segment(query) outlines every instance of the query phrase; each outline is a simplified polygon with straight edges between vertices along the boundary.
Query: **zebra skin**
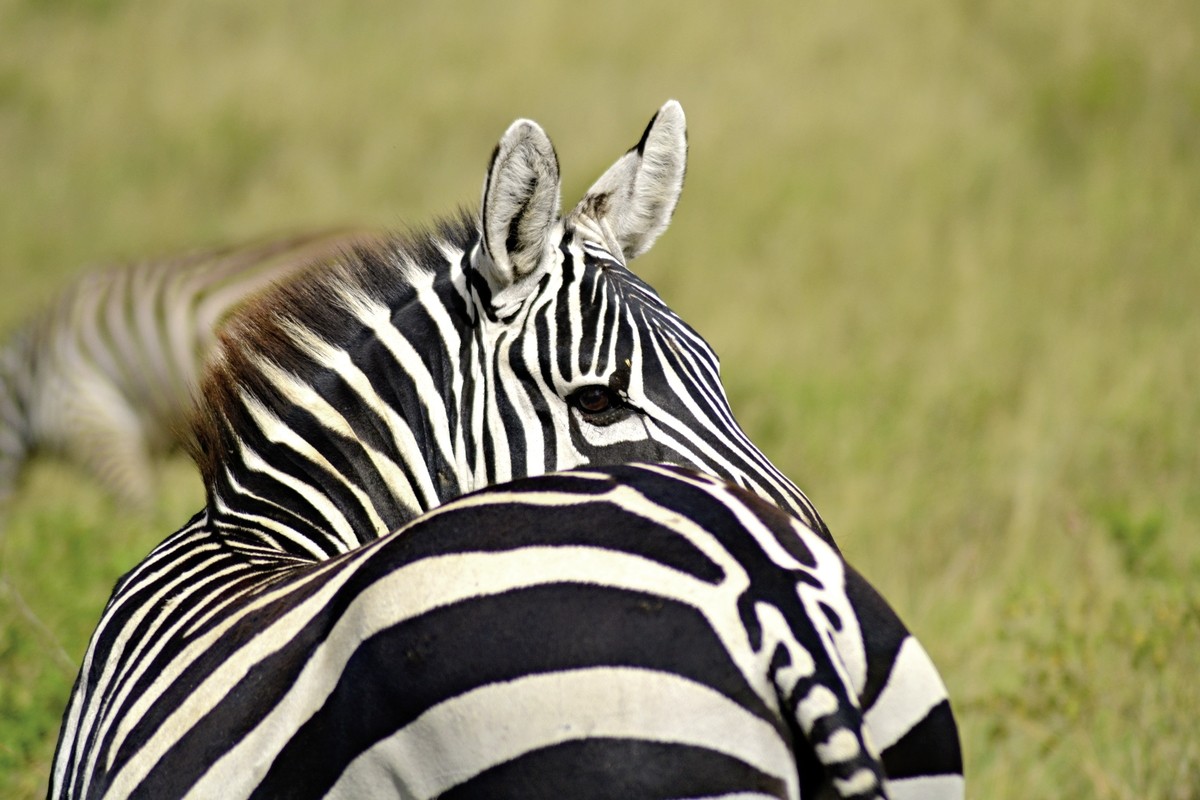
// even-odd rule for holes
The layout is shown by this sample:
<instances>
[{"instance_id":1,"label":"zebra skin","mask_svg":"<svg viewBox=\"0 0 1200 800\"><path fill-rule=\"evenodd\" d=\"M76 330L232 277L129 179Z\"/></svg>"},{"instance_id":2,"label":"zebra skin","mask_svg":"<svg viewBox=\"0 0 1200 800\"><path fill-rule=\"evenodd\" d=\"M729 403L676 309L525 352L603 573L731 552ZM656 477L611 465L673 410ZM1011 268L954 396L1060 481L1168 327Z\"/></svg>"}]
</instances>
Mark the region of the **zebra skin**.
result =
<instances>
[{"instance_id":1,"label":"zebra skin","mask_svg":"<svg viewBox=\"0 0 1200 800\"><path fill-rule=\"evenodd\" d=\"M204 382L190 446L205 479L206 507L119 582L93 636L64 719L50 787L51 797L297 796L498 797L961 797L961 760L955 723L937 670L882 599L845 564L809 500L746 438L729 411L712 349L625 266L666 228L682 187L687 142L682 109L671 101L568 216L560 215L558 163L548 137L531 121L513 123L492 155L478 218L461 217L424 232L361 246L326 269L301 274L252 302L228 327ZM667 462L680 467L612 466L636 461Z\"/></svg>"},{"instance_id":2,"label":"zebra skin","mask_svg":"<svg viewBox=\"0 0 1200 800\"><path fill-rule=\"evenodd\" d=\"M11 332L0 350L0 505L11 496L24 466L36 452L52 452L86 468L122 501L145 507L151 496L152 459L176 447L197 390L202 364L215 345L218 327L250 296L299 269L335 257L369 235L362 231L340 230L266 240L87 272L59 294L51 303Z\"/></svg>"}]
</instances>

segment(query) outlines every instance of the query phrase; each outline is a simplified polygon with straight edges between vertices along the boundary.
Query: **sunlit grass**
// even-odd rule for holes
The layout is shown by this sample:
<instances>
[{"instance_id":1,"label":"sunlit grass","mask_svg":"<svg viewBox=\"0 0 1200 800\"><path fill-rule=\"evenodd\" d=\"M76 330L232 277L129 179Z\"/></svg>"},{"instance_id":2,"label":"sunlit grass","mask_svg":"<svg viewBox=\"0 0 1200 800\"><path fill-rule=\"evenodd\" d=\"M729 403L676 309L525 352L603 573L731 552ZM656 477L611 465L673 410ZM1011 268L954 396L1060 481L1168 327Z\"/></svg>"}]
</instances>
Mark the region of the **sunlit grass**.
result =
<instances>
[{"instance_id":1,"label":"sunlit grass","mask_svg":"<svg viewBox=\"0 0 1200 800\"><path fill-rule=\"evenodd\" d=\"M691 170L676 222L636 268L720 350L734 406L752 436L810 493L848 554L920 635L944 673L961 718L974 797L1200 798L1200 459L1196 368L1200 361L1200 51L1200 10L1193 4L933 2L685 6L619 2L585 9L545 2L404 8L391 3L39 3L2 0L0 17L0 320L11 325L85 264L310 224L418 222L475 200L490 147L514 116L537 118L556 140L569 204L638 133L655 107L674 95L689 113ZM76 661L114 579L200 503L188 465L174 462L163 479L164 501L149 517L124 513L74 470L50 463L33 470L0 544L0 797L41 795L62 706L73 678L54 642Z\"/></svg>"}]
</instances>

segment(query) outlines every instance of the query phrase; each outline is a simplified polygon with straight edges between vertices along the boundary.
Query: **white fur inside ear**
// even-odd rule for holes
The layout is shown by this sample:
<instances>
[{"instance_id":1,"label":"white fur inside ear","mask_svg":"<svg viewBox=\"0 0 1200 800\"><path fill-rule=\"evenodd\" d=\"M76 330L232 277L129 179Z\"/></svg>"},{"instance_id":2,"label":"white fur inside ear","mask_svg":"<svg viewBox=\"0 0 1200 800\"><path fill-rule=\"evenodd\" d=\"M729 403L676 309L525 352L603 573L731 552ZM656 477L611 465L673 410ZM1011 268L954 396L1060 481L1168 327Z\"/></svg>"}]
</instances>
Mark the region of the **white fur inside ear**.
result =
<instances>
[{"instance_id":1,"label":"white fur inside ear","mask_svg":"<svg viewBox=\"0 0 1200 800\"><path fill-rule=\"evenodd\" d=\"M626 260L634 258L647 250L668 226L681 194L685 176L687 153L686 120L681 105L672 99L666 103L651 120L638 144L624 155L597 180L572 214L591 219L609 232Z\"/></svg>"},{"instance_id":2,"label":"white fur inside ear","mask_svg":"<svg viewBox=\"0 0 1200 800\"><path fill-rule=\"evenodd\" d=\"M551 142L540 126L530 120L518 120L511 125L500 141L493 155L484 186L482 209L482 225L483 243L487 258L480 259L479 267L495 292L500 292L533 273L542 262L548 250L552 232L560 217L560 179L557 158Z\"/></svg>"}]
</instances>

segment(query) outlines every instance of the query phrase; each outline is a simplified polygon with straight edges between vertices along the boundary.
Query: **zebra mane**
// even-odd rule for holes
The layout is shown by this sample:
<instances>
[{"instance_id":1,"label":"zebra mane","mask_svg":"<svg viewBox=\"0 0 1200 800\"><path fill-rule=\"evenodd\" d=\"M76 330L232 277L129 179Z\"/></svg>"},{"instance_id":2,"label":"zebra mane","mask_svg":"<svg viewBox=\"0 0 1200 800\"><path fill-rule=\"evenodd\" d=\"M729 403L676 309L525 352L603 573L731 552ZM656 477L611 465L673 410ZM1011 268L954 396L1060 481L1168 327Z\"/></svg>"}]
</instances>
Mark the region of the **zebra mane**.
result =
<instances>
[{"instance_id":1,"label":"zebra mane","mask_svg":"<svg viewBox=\"0 0 1200 800\"><path fill-rule=\"evenodd\" d=\"M428 226L357 236L338 256L313 262L244 304L220 330L218 348L205 369L182 442L199 469L211 503L214 485L245 431L256 430L246 402L253 402L272 413L289 403L266 372L272 369L303 375L313 369L312 358L297 337L347 346L363 326L349 311L357 303L367 302L395 308L409 289L416 272L435 272L447 268L446 246L466 252L479 237L478 213L465 208Z\"/></svg>"}]
</instances>

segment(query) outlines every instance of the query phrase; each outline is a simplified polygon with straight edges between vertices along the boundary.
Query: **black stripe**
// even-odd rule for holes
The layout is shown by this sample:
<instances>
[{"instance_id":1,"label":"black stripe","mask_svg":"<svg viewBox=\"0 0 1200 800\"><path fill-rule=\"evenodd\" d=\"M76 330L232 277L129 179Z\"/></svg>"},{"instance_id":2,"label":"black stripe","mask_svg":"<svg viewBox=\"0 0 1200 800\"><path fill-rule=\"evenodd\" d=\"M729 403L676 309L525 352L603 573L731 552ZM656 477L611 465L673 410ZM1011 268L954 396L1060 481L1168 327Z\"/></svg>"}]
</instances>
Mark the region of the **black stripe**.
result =
<instances>
[{"instance_id":1,"label":"black stripe","mask_svg":"<svg viewBox=\"0 0 1200 800\"><path fill-rule=\"evenodd\" d=\"M678 674L714 688L763 718L772 720L772 712L762 705L698 610L651 595L586 585L549 585L463 602L398 625L370 639L354 653L329 701L289 740L253 796L274 798L301 788L305 795L318 796L328 790L355 757L438 703L478 687L540 673L605 665L634 667ZM225 713L241 715L257 713L244 707L255 700L258 682L252 674L223 706ZM221 719L207 731L209 737L227 742L232 721ZM186 757L195 750L181 742L178 755Z\"/></svg>"},{"instance_id":2,"label":"black stripe","mask_svg":"<svg viewBox=\"0 0 1200 800\"><path fill-rule=\"evenodd\" d=\"M479 435L481 439L475 443L482 458L485 478L490 482L495 480L498 462L495 437L492 427L494 420L491 412L494 400L498 406L497 396L503 396L499 389L499 366L494 358L481 365L484 375L482 389L482 404L479 410L482 417L479 421ZM500 352L509 335L507 331L502 331L496 338L494 345L496 352ZM467 438L475 439L474 431L467 431ZM506 437L507 431L503 430L500 435ZM483 348L479 347L479 352L483 352Z\"/></svg>"},{"instance_id":3,"label":"black stripe","mask_svg":"<svg viewBox=\"0 0 1200 800\"><path fill-rule=\"evenodd\" d=\"M222 530L222 536L226 536L234 543L243 540L252 545L259 534L274 543L282 555L311 560L316 559L310 549L302 547L292 539L266 529L255 519L252 524L254 529L244 534L235 529L247 523L246 516L273 520L312 545L318 552L327 557L337 554L342 546L328 535L325 522L307 495L281 483L271 476L255 470L244 469L239 473L242 489L235 491L223 472L215 477L213 489L235 508L228 513L215 508L210 514L212 525L230 527L232 531Z\"/></svg>"},{"instance_id":4,"label":"black stripe","mask_svg":"<svg viewBox=\"0 0 1200 800\"><path fill-rule=\"evenodd\" d=\"M133 797L152 798L182 796L226 750L246 735L270 710L307 664L313 653L356 595L356 591L343 589L284 647L255 666L246 677L231 690L215 709L183 732L138 786ZM268 606L242 618L187 669L177 676L166 693L157 699L151 711L132 731L120 758L131 757L165 720L207 676L221 669L230 654L322 587L323 580L297 582L292 592ZM252 598L241 597L224 615L226 619ZM186 643L173 642L172 652L178 652ZM122 761L116 760L113 771L120 769ZM368 580L375 577L368 573L364 577Z\"/></svg>"},{"instance_id":5,"label":"black stripe","mask_svg":"<svg viewBox=\"0 0 1200 800\"><path fill-rule=\"evenodd\" d=\"M525 217L529 210L537 190L538 176L529 163L524 165L532 171L526 183L525 192L520 207L509 222L505 245L509 255L513 273L512 278L514 283L521 277L514 256L524 252L532 243L523 242L521 228Z\"/></svg>"},{"instance_id":6,"label":"black stripe","mask_svg":"<svg viewBox=\"0 0 1200 800\"><path fill-rule=\"evenodd\" d=\"M288 425L308 445L314 448L329 464L322 464L287 445L277 443L273 450L260 454L264 461L280 469L284 473L309 484L323 493L346 519L359 543L375 538L380 532L376 532L369 513L373 511L383 519L385 533L399 526L417 514L420 509L402 507L392 495L387 480L381 475L367 452L362 439L356 436L347 436L325 426L316 415L299 406L293 406L287 416ZM339 376L329 374L323 382L325 391L333 394L331 386L344 383ZM361 413L347 415L362 422L368 411L359 405L354 410ZM352 487L366 494L365 500L353 491Z\"/></svg>"},{"instance_id":7,"label":"black stripe","mask_svg":"<svg viewBox=\"0 0 1200 800\"><path fill-rule=\"evenodd\" d=\"M866 681L860 700L861 707L866 709L873 707L891 676L901 646L909 634L902 621L873 587L855 570L847 564L846 569L846 595L858 620L864 645L867 666Z\"/></svg>"},{"instance_id":8,"label":"black stripe","mask_svg":"<svg viewBox=\"0 0 1200 800\"><path fill-rule=\"evenodd\" d=\"M267 440L257 423L239 400L226 405L226 422L221 426L222 465L210 478L210 516L215 520L227 515L236 517L239 511L275 520L297 531L299 535L311 541L316 548L328 555L338 552L342 545L332 540L326 529L327 523L307 496L278 481L275 477L256 469L248 469L242 455L243 448L261 455L274 453L275 444ZM287 553L312 559L312 553L281 540L281 548ZM212 494L218 494L228 503L230 510L223 513L211 499ZM235 488L226 470L233 473L242 489ZM274 388L265 385L259 390L274 393ZM259 501L259 497L271 499L275 504Z\"/></svg>"},{"instance_id":9,"label":"black stripe","mask_svg":"<svg viewBox=\"0 0 1200 800\"><path fill-rule=\"evenodd\" d=\"M313 488L344 517L352 532L353 540L360 544L376 537L374 525L362 500L351 490L350 486L362 487L371 472L369 462L359 443L352 439L336 434L325 428L307 411L294 406L287 421L293 430L330 462L329 466L321 464L286 444L273 442L265 449L257 451L260 458L273 469ZM345 550L349 546L330 531L331 524L322 516L317 516L313 531L306 533L306 537L336 552ZM261 496L277 499L289 493L285 485L264 476L271 485ZM367 499L382 502L387 493L378 491L383 482L376 476L376 493ZM349 486L334 475L350 477ZM358 469L364 463L369 469ZM277 516L277 511L268 516Z\"/></svg>"},{"instance_id":10,"label":"black stripe","mask_svg":"<svg viewBox=\"0 0 1200 800\"><path fill-rule=\"evenodd\" d=\"M578 360L573 364L569 364L564 372L568 374L575 372L582 374L601 371L590 361L598 340L599 313L602 303L604 284L599 280L600 270L585 270L580 280L577 295L580 305L581 330L575 334L578 339Z\"/></svg>"},{"instance_id":11,"label":"black stripe","mask_svg":"<svg viewBox=\"0 0 1200 800\"><path fill-rule=\"evenodd\" d=\"M567 312L567 307L563 306L559 298L555 297L548 302L540 304L535 313L528 320L519 335L523 337L532 336L539 345L535 350L537 355L540 379L543 385L554 390L554 374L552 365L559 355L551 350L550 345L553 340L556 348L569 347L570 341L570 330L565 328L566 333L559 327L562 322L562 318ZM545 275L539 282L537 294L542 295L549 286L549 275ZM557 338L552 340L550 333L552 324Z\"/></svg>"},{"instance_id":12,"label":"black stripe","mask_svg":"<svg viewBox=\"0 0 1200 800\"><path fill-rule=\"evenodd\" d=\"M887 776L894 779L927 775L960 775L964 771L957 728L948 699L944 700L932 709L927 716L900 739L883 752L882 759Z\"/></svg>"},{"instance_id":13,"label":"black stripe","mask_svg":"<svg viewBox=\"0 0 1200 800\"><path fill-rule=\"evenodd\" d=\"M151 626L160 631L170 629L186 619L190 624L222 604L227 597L246 593L255 586L264 583L262 574L253 574L244 569L224 575L209 583L203 591L186 594L183 602L147 615L136 628L120 628L124 633L133 630L132 641L149 641L148 630ZM149 659L144 652L138 663L146 669L135 683L131 674L124 673L110 685L113 696L120 694L132 683L130 694L124 702L125 707L131 706L147 693L151 684L169 668L176 651L169 648ZM225 556L188 578L189 582L199 583L213 578L216 573L236 565L237 556ZM209 623L199 631L175 637L182 648L195 639ZM156 712L173 711L173 704L160 704L146 713L152 718ZM111 668L111 663L100 662L93 665L96 670ZM220 624L225 615L218 614L215 624ZM184 588L174 590L177 595L186 592ZM171 577L178 577L179 572L174 572ZM165 602L173 599L168 595Z\"/></svg>"},{"instance_id":14,"label":"black stripe","mask_svg":"<svg viewBox=\"0 0 1200 800\"><path fill-rule=\"evenodd\" d=\"M492 153L486 175L483 196L484 200L480 211L481 221L481 229L483 233L482 244L489 254L491 249L488 239L488 215L490 195L493 180L495 173L496 162L500 152L501 146L498 142Z\"/></svg>"},{"instance_id":15,"label":"black stripe","mask_svg":"<svg viewBox=\"0 0 1200 800\"><path fill-rule=\"evenodd\" d=\"M786 797L786 786L782 780L767 774L740 760L717 751L673 743L605 738L593 738L562 743L527 754L486 771L440 795L441 800L472 800L480 798L535 800L619 800L718 796L737 792L758 793L774 797Z\"/></svg>"},{"instance_id":16,"label":"black stripe","mask_svg":"<svg viewBox=\"0 0 1200 800\"><path fill-rule=\"evenodd\" d=\"M537 546L588 546L637 555L713 585L724 578L723 570L683 537L646 519L609 502L589 502L580 494L578 501L567 506L524 507L518 504L500 503L456 508L405 529L397 542L388 542L387 547L402 546L405 558L411 560L452 552L497 552ZM533 481L514 484L518 492L527 487L529 491L555 490L557 482ZM562 478L573 493L577 492L578 480Z\"/></svg>"},{"instance_id":17,"label":"black stripe","mask_svg":"<svg viewBox=\"0 0 1200 800\"><path fill-rule=\"evenodd\" d=\"M512 433L509 437L511 469L511 474L520 476L530 474L529 455L526 451L525 429L531 426L543 433L542 464L552 465L558 460L552 411L540 388L544 385L533 371L541 368L534 362L532 371L521 348L517 347L509 351L508 367L514 379L515 387L513 391L522 393L533 408L533 416L519 415L507 392L500 393L502 401L500 405L506 429Z\"/></svg>"},{"instance_id":18,"label":"black stripe","mask_svg":"<svg viewBox=\"0 0 1200 800\"><path fill-rule=\"evenodd\" d=\"M654 126L659 114L656 112L647 125L635 148L634 148L640 157L644 155L644 150L650 133Z\"/></svg>"},{"instance_id":19,"label":"black stripe","mask_svg":"<svg viewBox=\"0 0 1200 800\"><path fill-rule=\"evenodd\" d=\"M298 581L287 595L243 617L187 667L177 673L134 727L114 758L114 774L186 700L205 679L222 668L231 654L251 640L290 609L296 607L322 588L324 580ZM150 783L142 785L147 797L180 796L227 746L245 734L256 721L248 718L234 721L225 716L223 724L230 725L223 733L209 731L207 738L199 725L180 736L164 759L172 767L151 774ZM269 677L260 671L255 675L253 691L260 696L258 710L262 712L264 699L289 686L306 662L296 654L310 653L316 643L317 628L309 626L284 649L289 656L269 661L272 671ZM199 629L190 636L176 635L153 661L139 660L138 665L149 667L135 685L117 718L132 719L128 708L141 699L179 653L207 629ZM230 580L221 588L207 591L212 603L218 603L235 595L237 600L217 618L214 624L221 624L257 598L264 589L273 588L270 573L257 575L253 580ZM178 754L180 748L188 752L181 760ZM342 609L335 607L326 613L340 613ZM256 707L254 702L245 702L246 707ZM109 695L115 696L118 686Z\"/></svg>"}]
</instances>

